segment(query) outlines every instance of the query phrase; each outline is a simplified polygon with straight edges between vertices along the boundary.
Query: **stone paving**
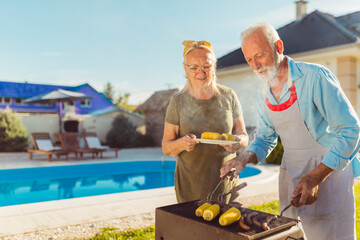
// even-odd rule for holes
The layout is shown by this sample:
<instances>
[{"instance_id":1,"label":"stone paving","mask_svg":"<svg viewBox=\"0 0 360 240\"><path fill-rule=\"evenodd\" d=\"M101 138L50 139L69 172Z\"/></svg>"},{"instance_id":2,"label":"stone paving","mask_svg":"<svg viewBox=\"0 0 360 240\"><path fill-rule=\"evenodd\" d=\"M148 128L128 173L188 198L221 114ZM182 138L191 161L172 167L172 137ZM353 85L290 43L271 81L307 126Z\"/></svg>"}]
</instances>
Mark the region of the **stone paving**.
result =
<instances>
[{"instance_id":1,"label":"stone paving","mask_svg":"<svg viewBox=\"0 0 360 240\"><path fill-rule=\"evenodd\" d=\"M155 208L176 203L175 193L173 187L156 189L131 192L111 194L43 202L0 207L0 239L63 239L67 238L71 239L75 236L85 237L84 232L93 234L94 231L99 231L100 227L114 225L120 229L139 226L145 226L154 223L154 214ZM72 155L68 161L64 159L56 159L47 163L45 155L36 154L33 160L29 160L29 155L25 153L0 153L0 169L24 168L78 164L84 164L106 162L149 160L175 160L174 157L162 155L161 148L141 148L137 149L125 149L120 151L117 160L112 152L106 153L103 159L93 159L89 156L81 160L75 160ZM277 200L277 192L278 166L258 166L262 171L260 175L249 177L244 179L249 185L241 191L239 200L246 206L254 204L260 204L267 201Z\"/></svg>"},{"instance_id":2,"label":"stone paving","mask_svg":"<svg viewBox=\"0 0 360 240\"><path fill-rule=\"evenodd\" d=\"M112 194L44 202L0 207L0 239L9 240L17 239L21 240L34 239L60 239L87 238L93 236L104 227L116 227L123 230L130 228L144 227L155 223L155 208L176 203L175 193L173 187L159 189L147 190L133 192ZM113 153L106 153L104 159L92 159L88 157L81 160L75 160L71 155L69 162L63 159L46 162L46 155L35 155L34 159L30 161L27 153L0 153L0 169L23 168L47 166L52 166L106 162L149 160L175 160L174 157L162 155L161 148L142 148L138 149L125 149L120 151L116 160ZM262 170L262 174L242 179L248 183L247 187L241 190L239 200L244 206L257 205L278 199L278 177L279 167L270 165L256 166ZM356 184L360 184L360 180L355 180Z\"/></svg>"}]
</instances>

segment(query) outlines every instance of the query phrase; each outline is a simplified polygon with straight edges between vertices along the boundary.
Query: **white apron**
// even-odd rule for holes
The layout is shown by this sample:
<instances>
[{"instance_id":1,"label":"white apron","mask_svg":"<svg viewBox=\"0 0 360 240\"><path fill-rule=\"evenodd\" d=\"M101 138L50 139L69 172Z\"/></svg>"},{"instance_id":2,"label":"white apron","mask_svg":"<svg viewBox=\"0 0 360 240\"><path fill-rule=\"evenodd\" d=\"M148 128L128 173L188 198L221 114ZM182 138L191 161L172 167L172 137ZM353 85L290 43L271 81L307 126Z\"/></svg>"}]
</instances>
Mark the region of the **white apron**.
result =
<instances>
[{"instance_id":1,"label":"white apron","mask_svg":"<svg viewBox=\"0 0 360 240\"><path fill-rule=\"evenodd\" d=\"M298 207L291 207L284 212L284 216L301 220L300 228L302 227L307 239L312 240L331 240L333 239L352 240L356 239L355 226L354 178L351 163L342 171L333 171L329 177L319 186L319 198L311 205L306 205ZM291 201L291 196L300 178L306 175L320 164L328 149L315 141L309 133L299 110L296 94L295 85L291 86L292 96L287 102L279 105L271 105L266 98L267 106L267 112L275 128L281 139L284 149L284 153L280 169L279 182L280 206L280 210L284 209Z\"/></svg>"}]
</instances>

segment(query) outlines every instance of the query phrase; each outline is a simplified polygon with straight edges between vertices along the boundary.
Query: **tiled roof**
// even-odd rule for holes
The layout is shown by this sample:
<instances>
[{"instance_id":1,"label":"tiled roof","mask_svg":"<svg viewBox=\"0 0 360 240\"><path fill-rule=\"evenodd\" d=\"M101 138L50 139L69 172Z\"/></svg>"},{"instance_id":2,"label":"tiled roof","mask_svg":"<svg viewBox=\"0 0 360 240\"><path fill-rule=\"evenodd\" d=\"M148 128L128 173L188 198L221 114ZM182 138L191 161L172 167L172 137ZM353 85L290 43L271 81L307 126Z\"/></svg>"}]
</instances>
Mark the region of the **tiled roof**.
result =
<instances>
[{"instance_id":1,"label":"tiled roof","mask_svg":"<svg viewBox=\"0 0 360 240\"><path fill-rule=\"evenodd\" d=\"M337 23L338 22L354 34L360 37L360 11L358 11L353 13L344 15L336 18Z\"/></svg>"},{"instance_id":2,"label":"tiled roof","mask_svg":"<svg viewBox=\"0 0 360 240\"><path fill-rule=\"evenodd\" d=\"M284 54L288 55L325 48L357 42L360 38L360 11L338 17L334 17L316 10L297 21L294 21L278 29L277 30L281 39L284 43ZM239 48L218 59L217 68L220 69L238 65L246 63L241 48Z\"/></svg>"},{"instance_id":3,"label":"tiled roof","mask_svg":"<svg viewBox=\"0 0 360 240\"><path fill-rule=\"evenodd\" d=\"M71 91L77 91L77 89L81 88L89 84L85 84L77 86L70 86L52 85L42 84L24 83L12 82L0 81L0 97L24 98L28 98L47 93L60 88L61 89Z\"/></svg>"},{"instance_id":4,"label":"tiled roof","mask_svg":"<svg viewBox=\"0 0 360 240\"><path fill-rule=\"evenodd\" d=\"M168 90L157 91L152 95L151 95L149 99L146 100L146 102L139 106L136 110L137 111L149 112L153 111L158 112L156 111L161 111L166 108L170 100L170 97L174 94L180 90L178 89L170 89Z\"/></svg>"}]
</instances>

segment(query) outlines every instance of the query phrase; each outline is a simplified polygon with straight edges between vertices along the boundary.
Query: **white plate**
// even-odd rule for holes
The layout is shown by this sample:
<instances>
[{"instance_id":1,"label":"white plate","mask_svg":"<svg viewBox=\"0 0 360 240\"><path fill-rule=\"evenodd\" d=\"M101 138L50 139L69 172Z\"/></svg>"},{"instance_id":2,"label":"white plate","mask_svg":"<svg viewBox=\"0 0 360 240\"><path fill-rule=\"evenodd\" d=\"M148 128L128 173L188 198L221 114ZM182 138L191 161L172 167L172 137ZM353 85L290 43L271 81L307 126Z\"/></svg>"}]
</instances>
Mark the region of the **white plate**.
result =
<instances>
[{"instance_id":1,"label":"white plate","mask_svg":"<svg viewBox=\"0 0 360 240\"><path fill-rule=\"evenodd\" d=\"M230 145L235 144L240 142L237 141L233 141L219 140L205 139L201 139L197 138L196 141L197 139L200 143L211 144L227 145Z\"/></svg>"}]
</instances>

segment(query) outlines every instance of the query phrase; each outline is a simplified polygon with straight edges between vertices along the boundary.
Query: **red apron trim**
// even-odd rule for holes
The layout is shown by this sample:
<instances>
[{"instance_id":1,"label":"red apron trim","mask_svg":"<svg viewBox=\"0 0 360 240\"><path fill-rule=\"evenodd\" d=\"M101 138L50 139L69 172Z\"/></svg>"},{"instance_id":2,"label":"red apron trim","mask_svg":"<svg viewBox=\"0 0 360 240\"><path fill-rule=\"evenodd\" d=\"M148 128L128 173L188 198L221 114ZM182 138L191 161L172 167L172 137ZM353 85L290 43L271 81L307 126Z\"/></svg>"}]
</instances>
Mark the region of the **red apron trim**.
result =
<instances>
[{"instance_id":1,"label":"red apron trim","mask_svg":"<svg viewBox=\"0 0 360 240\"><path fill-rule=\"evenodd\" d=\"M268 100L268 98L266 98L266 104L269 109L273 111L282 111L288 109L291 105L292 107L293 103L297 100L297 97L296 92L295 85L292 85L290 89L291 93L290 98L285 102L281 104L277 105L272 105Z\"/></svg>"}]
</instances>

